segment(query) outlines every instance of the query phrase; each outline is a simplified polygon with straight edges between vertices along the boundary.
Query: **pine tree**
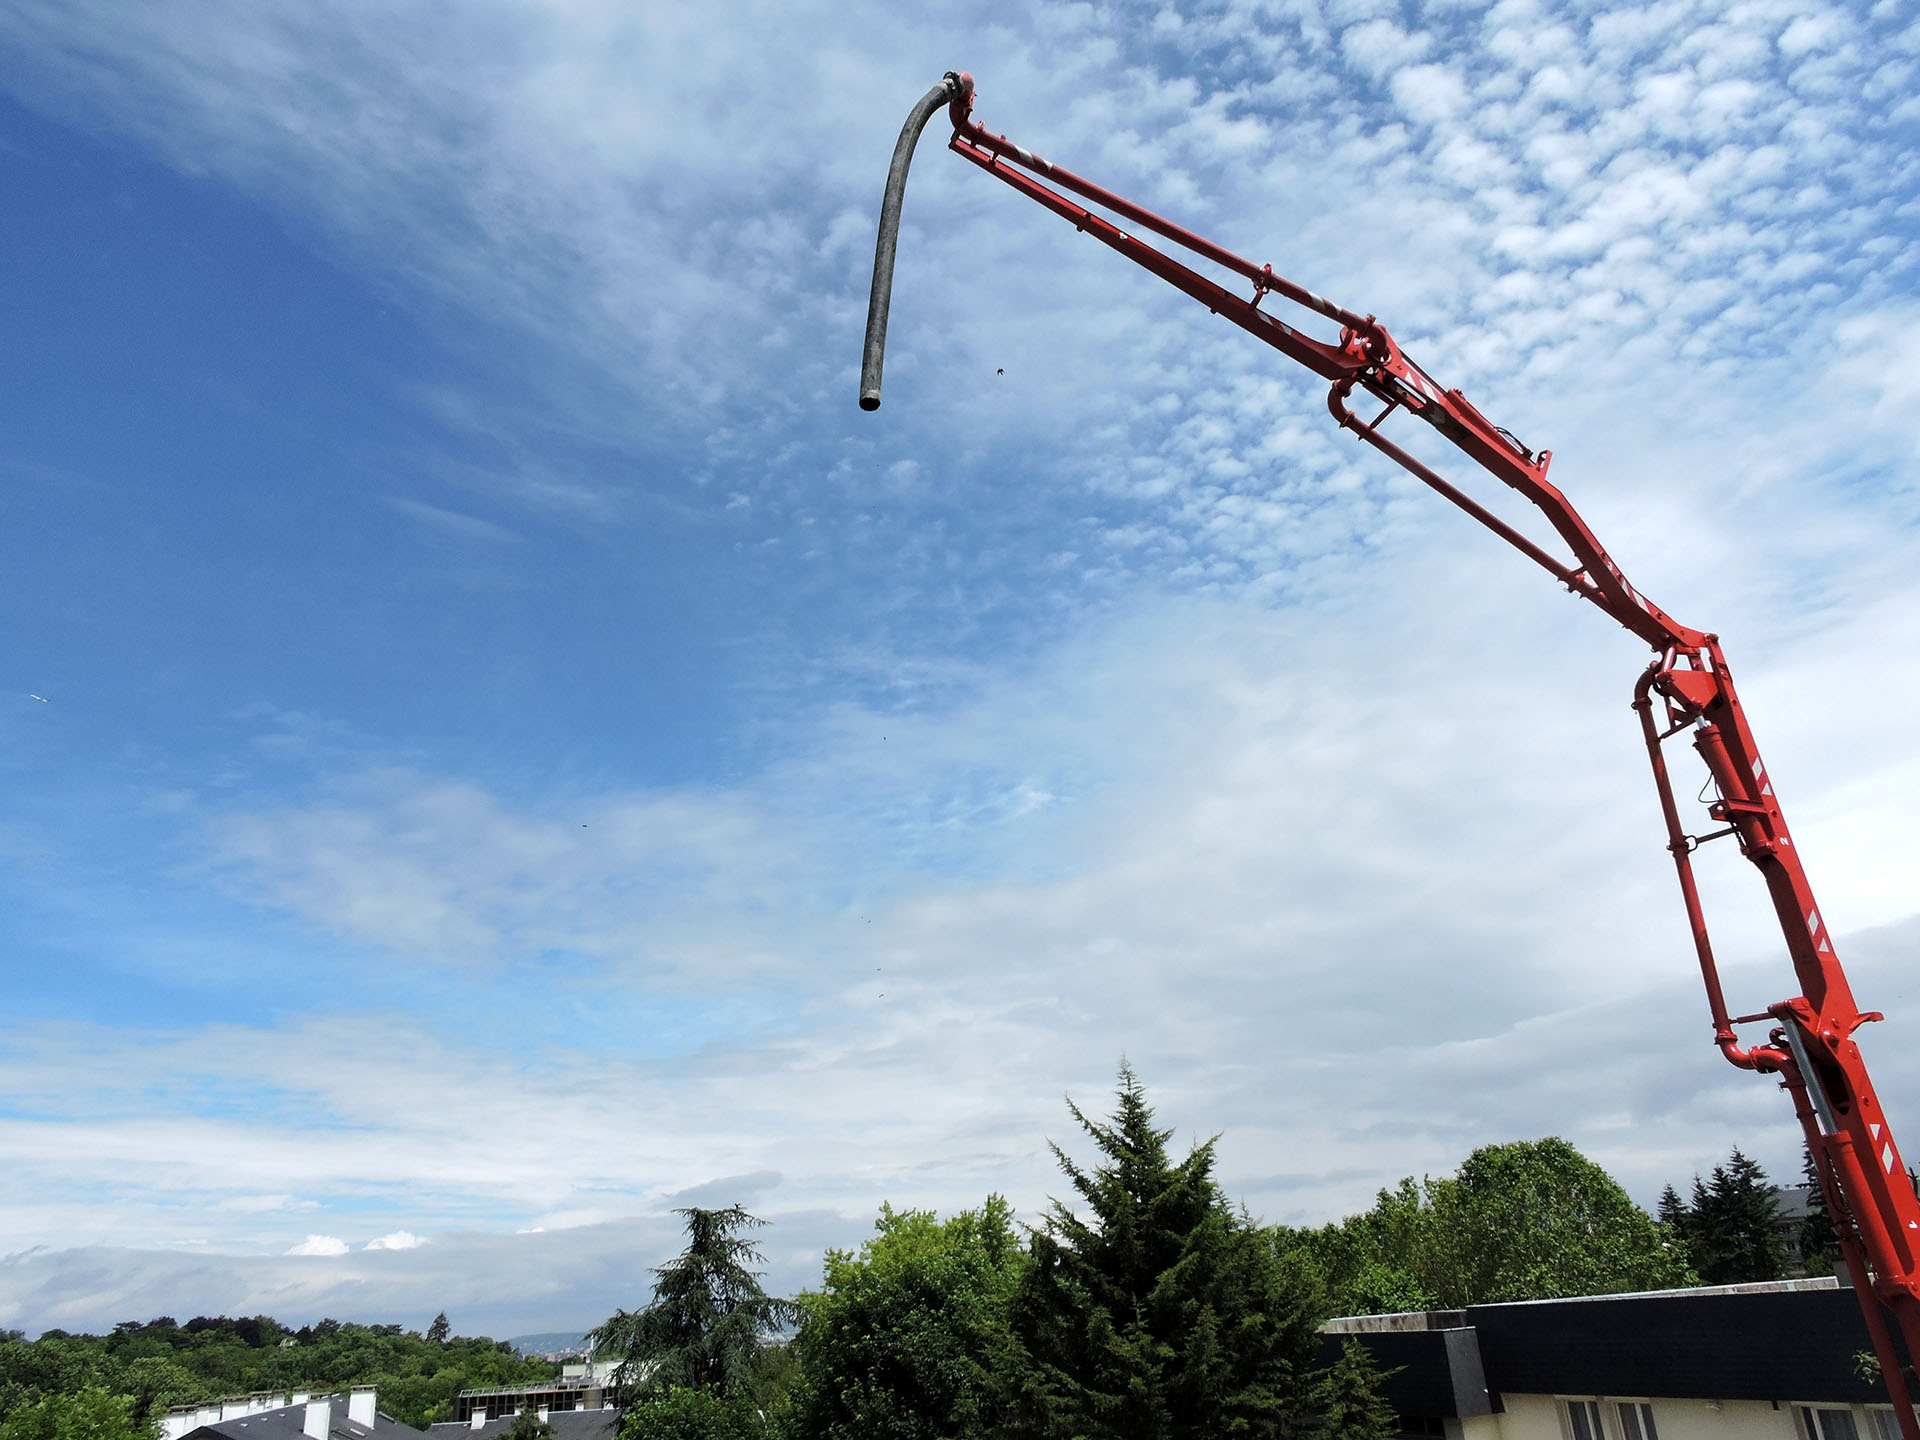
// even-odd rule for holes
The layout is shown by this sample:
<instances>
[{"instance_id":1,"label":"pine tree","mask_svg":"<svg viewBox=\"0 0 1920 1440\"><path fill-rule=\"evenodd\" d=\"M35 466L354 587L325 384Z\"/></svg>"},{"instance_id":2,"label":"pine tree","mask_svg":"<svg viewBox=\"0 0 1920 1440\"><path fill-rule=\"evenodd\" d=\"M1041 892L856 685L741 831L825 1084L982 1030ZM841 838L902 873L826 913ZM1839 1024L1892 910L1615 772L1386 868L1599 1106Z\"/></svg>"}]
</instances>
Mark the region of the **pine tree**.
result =
<instances>
[{"instance_id":1,"label":"pine tree","mask_svg":"<svg viewBox=\"0 0 1920 1440\"><path fill-rule=\"evenodd\" d=\"M428 1328L425 1338L429 1344L446 1344L450 1334L450 1326L446 1312L438 1313Z\"/></svg>"},{"instance_id":2,"label":"pine tree","mask_svg":"<svg viewBox=\"0 0 1920 1440\"><path fill-rule=\"evenodd\" d=\"M1283 1436L1311 1433L1319 1285L1301 1257L1278 1255L1266 1235L1230 1208L1213 1178L1214 1141L1197 1145L1176 1165L1165 1151L1172 1130L1156 1128L1137 1076L1123 1064L1113 1122L1096 1124L1069 1101L1069 1109L1105 1159L1097 1168L1084 1169L1054 1145L1055 1155L1089 1213L1083 1218L1058 1200L1030 1241L1030 1261L1013 1301L1013 1328L1031 1364L1021 1386L1022 1431L1037 1436L1124 1440L1183 1440L1222 1435Z\"/></svg>"},{"instance_id":3,"label":"pine tree","mask_svg":"<svg viewBox=\"0 0 1920 1440\"><path fill-rule=\"evenodd\" d=\"M1696 1176L1693 1210L1695 1267L1704 1283L1725 1284L1778 1279L1784 1271L1784 1248L1778 1233L1779 1214L1777 1201L1763 1169L1735 1147L1725 1165L1715 1166L1709 1183L1703 1186Z\"/></svg>"},{"instance_id":4,"label":"pine tree","mask_svg":"<svg viewBox=\"0 0 1920 1440\"><path fill-rule=\"evenodd\" d=\"M1315 1392L1323 1440L1391 1440L1401 1432L1396 1413L1379 1393L1384 1378L1365 1345L1351 1337L1344 1342L1339 1360L1329 1369Z\"/></svg>"},{"instance_id":5,"label":"pine tree","mask_svg":"<svg viewBox=\"0 0 1920 1440\"><path fill-rule=\"evenodd\" d=\"M1686 1208L1671 1183L1663 1187L1656 1209L1656 1218L1658 1222L1669 1227L1676 1234L1683 1233L1687 1217Z\"/></svg>"},{"instance_id":6,"label":"pine tree","mask_svg":"<svg viewBox=\"0 0 1920 1440\"><path fill-rule=\"evenodd\" d=\"M672 1264L657 1268L652 1301L640 1312L619 1311L586 1336L595 1353L619 1360L615 1381L623 1400L640 1390L657 1393L676 1387L732 1391L750 1384L759 1364L761 1338L777 1333L799 1315L793 1302L767 1296L759 1282L761 1272L747 1268L764 1258L741 1232L765 1224L738 1206L716 1210L688 1207L674 1212L686 1218L687 1248Z\"/></svg>"}]
</instances>

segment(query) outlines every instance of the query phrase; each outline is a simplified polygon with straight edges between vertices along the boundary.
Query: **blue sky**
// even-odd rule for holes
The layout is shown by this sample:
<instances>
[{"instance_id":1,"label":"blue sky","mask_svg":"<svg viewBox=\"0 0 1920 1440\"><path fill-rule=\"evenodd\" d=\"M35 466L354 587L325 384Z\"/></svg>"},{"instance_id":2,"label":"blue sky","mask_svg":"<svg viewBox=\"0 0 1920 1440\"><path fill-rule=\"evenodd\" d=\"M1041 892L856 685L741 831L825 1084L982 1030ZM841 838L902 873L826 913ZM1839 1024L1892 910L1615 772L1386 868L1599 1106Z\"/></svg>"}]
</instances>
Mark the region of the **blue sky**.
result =
<instances>
[{"instance_id":1,"label":"blue sky","mask_svg":"<svg viewBox=\"0 0 1920 1440\"><path fill-rule=\"evenodd\" d=\"M1269 1220L1322 1221L1491 1141L1564 1133L1650 1199L1741 1144L1779 1174L1798 1160L1788 1107L1714 1059L1627 698L1639 648L1333 430L1314 382L926 142L909 191L884 409L853 406L877 190L904 110L947 67L973 70L986 123L1388 323L1422 363L1536 447L1642 589L1726 642L1862 1002L1889 1012L1875 1067L1894 1114L1920 1114L1920 1074L1896 1042L1920 932L1911 895L1915 712L1920 28L1893 3L1419 4L1372 0L1004 7L977 25L874 5L737 4L684 17L595 2L415 11L236 3L16 5L0 16L4 599L0 939L6 964L0 1323L34 1328L225 1308L531 1331L589 1323L644 1296L644 1268L672 1249L673 1204L743 1201L767 1216L776 1283L814 1279L822 1245L856 1243L878 1205L1044 1204L1067 1093L1097 1104L1125 1053L1183 1135L1220 1132L1227 1185ZM1760 1009L1792 982L1755 884L1729 859L1707 875L1737 1008Z\"/></svg>"}]
</instances>

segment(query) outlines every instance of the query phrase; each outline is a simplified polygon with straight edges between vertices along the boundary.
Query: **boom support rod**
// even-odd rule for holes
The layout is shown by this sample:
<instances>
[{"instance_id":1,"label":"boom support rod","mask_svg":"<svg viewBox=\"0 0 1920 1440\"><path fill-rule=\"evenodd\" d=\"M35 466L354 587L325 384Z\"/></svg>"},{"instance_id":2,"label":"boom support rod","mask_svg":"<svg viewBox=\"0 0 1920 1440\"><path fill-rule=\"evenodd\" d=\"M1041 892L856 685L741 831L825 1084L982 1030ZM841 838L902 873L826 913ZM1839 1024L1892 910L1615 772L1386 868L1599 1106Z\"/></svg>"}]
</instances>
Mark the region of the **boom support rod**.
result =
<instances>
[{"instance_id":1,"label":"boom support rod","mask_svg":"<svg viewBox=\"0 0 1920 1440\"><path fill-rule=\"evenodd\" d=\"M861 392L862 408L877 408L899 200L914 143L944 94L953 128L950 150L1330 383L1328 407L1339 424L1418 478L1652 647L1656 657L1634 686L1633 706L1639 717L1708 1002L1714 1043L1733 1065L1779 1078L1803 1126L1905 1440L1920 1440L1920 1429L1882 1307L1891 1312L1909 1357L1920 1358L1920 1206L1853 1035L1880 1014L1858 1010L1795 848L1716 636L1679 623L1635 589L1565 496L1546 478L1552 452L1530 450L1411 360L1375 317L1346 309L999 136L974 121L972 77L951 71L916 107L896 149L882 222ZM1731 837L1765 881L1802 994L1750 1015L1729 1016L1690 858L1702 843ZM1396 410L1428 422L1481 468L1533 504L1572 553L1565 562L1514 529L1379 431ZM1689 834L1672 793L1664 746L1684 731L1705 764L1716 794L1707 811L1718 830ZM1262 306L1272 296L1340 326L1337 342L1315 339ZM1142 240L1119 221L1150 233L1248 284L1244 295ZM1765 1043L1742 1047L1736 1026L1773 1021ZM1359 389L1385 406L1370 422L1356 415L1349 402Z\"/></svg>"}]
</instances>

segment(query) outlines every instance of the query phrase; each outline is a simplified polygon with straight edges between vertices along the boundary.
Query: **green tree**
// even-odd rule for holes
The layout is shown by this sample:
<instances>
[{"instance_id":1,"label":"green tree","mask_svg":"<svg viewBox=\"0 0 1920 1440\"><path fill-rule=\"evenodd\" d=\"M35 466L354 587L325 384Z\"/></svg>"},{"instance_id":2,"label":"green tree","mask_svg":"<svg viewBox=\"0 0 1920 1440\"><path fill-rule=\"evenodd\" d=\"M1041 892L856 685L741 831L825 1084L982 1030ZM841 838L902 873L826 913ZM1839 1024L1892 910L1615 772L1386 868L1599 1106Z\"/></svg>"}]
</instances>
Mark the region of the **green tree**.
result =
<instances>
[{"instance_id":1,"label":"green tree","mask_svg":"<svg viewBox=\"0 0 1920 1440\"><path fill-rule=\"evenodd\" d=\"M1396 1412L1380 1395L1385 1375L1379 1370L1366 1346L1352 1337L1343 1342L1341 1354L1315 1390L1323 1440L1391 1440L1401 1432Z\"/></svg>"},{"instance_id":2,"label":"green tree","mask_svg":"<svg viewBox=\"0 0 1920 1440\"><path fill-rule=\"evenodd\" d=\"M1410 1177L1380 1192L1372 1209L1316 1231L1275 1231L1277 1245L1306 1253L1327 1277L1337 1311L1352 1314L1458 1307L1478 1303L1683 1286L1692 1280L1685 1248L1631 1200L1613 1178L1562 1139L1487 1146L1472 1153L1453 1176L1416 1183Z\"/></svg>"},{"instance_id":3,"label":"green tree","mask_svg":"<svg viewBox=\"0 0 1920 1440\"><path fill-rule=\"evenodd\" d=\"M1800 1223L1798 1236L1805 1273L1809 1275L1833 1274L1839 1251L1839 1245L1824 1191L1810 1150L1803 1146L1803 1183L1808 1189L1808 1208Z\"/></svg>"},{"instance_id":4,"label":"green tree","mask_svg":"<svg viewBox=\"0 0 1920 1440\"><path fill-rule=\"evenodd\" d=\"M507 1430L507 1440L552 1440L554 1429L549 1421L541 1417L537 1409L529 1407L517 1411L513 1425Z\"/></svg>"},{"instance_id":5,"label":"green tree","mask_svg":"<svg viewBox=\"0 0 1920 1440\"><path fill-rule=\"evenodd\" d=\"M1374 1260L1367 1260L1361 1264L1342 1293L1343 1303L1339 1308L1350 1314L1401 1314L1442 1308L1436 1296L1406 1269Z\"/></svg>"},{"instance_id":6,"label":"green tree","mask_svg":"<svg viewBox=\"0 0 1920 1440\"><path fill-rule=\"evenodd\" d=\"M1688 1220L1688 1210L1671 1184L1666 1184L1663 1189L1657 1203L1655 1214L1657 1222L1666 1227L1676 1236L1683 1236Z\"/></svg>"},{"instance_id":7,"label":"green tree","mask_svg":"<svg viewBox=\"0 0 1920 1440\"><path fill-rule=\"evenodd\" d=\"M1638 1208L1610 1175L1562 1139L1553 1138L1484 1147L1472 1153L1454 1176L1429 1187L1432 1230L1443 1276L1434 1287L1445 1305L1459 1305L1667 1288L1689 1283L1686 1264L1669 1250L1654 1219Z\"/></svg>"},{"instance_id":8,"label":"green tree","mask_svg":"<svg viewBox=\"0 0 1920 1440\"><path fill-rule=\"evenodd\" d=\"M0 1440L148 1440L153 1433L151 1427L135 1422L132 1399L91 1385L69 1394L50 1396L13 1410L0 1425Z\"/></svg>"},{"instance_id":9,"label":"green tree","mask_svg":"<svg viewBox=\"0 0 1920 1440\"><path fill-rule=\"evenodd\" d=\"M828 1251L822 1289L799 1296L804 1319L795 1344L801 1375L796 1410L797 1433L822 1440L980 1440L999 1433L1018 1363L1006 1313L1025 1259L1004 1199L992 1195L978 1211L964 1211L943 1222L930 1212L883 1207L875 1231L858 1252Z\"/></svg>"},{"instance_id":10,"label":"green tree","mask_svg":"<svg viewBox=\"0 0 1920 1440\"><path fill-rule=\"evenodd\" d=\"M1440 1308L1440 1301L1434 1289L1438 1269L1433 1252L1430 1217L1422 1189L1408 1176L1393 1188L1379 1190L1373 1207L1338 1223L1313 1229L1276 1228L1271 1232L1278 1249L1308 1256L1331 1290L1331 1309L1342 1314L1400 1313Z\"/></svg>"},{"instance_id":11,"label":"green tree","mask_svg":"<svg viewBox=\"0 0 1920 1440\"><path fill-rule=\"evenodd\" d=\"M1672 1185L1667 1183L1663 1188L1656 1205L1655 1218L1661 1234L1661 1239L1670 1254L1690 1271L1693 1269L1692 1248L1693 1221L1691 1213Z\"/></svg>"},{"instance_id":12,"label":"green tree","mask_svg":"<svg viewBox=\"0 0 1920 1440\"><path fill-rule=\"evenodd\" d=\"M620 1310L587 1336L596 1354L618 1359L615 1381L623 1400L645 1391L680 1388L730 1391L750 1386L762 1368L762 1339L778 1334L799 1315L794 1302L767 1296L752 1265L764 1262L761 1253L742 1232L765 1224L738 1206L722 1209L684 1208L674 1212L686 1218L687 1249L669 1265L657 1268L652 1301L640 1312Z\"/></svg>"},{"instance_id":13,"label":"green tree","mask_svg":"<svg viewBox=\"0 0 1920 1440\"><path fill-rule=\"evenodd\" d=\"M772 1433L765 1417L747 1393L682 1387L661 1389L643 1396L624 1416L619 1440L764 1440Z\"/></svg>"},{"instance_id":14,"label":"green tree","mask_svg":"<svg viewBox=\"0 0 1920 1440\"><path fill-rule=\"evenodd\" d=\"M446 1313L442 1311L435 1316L426 1333L425 1339L429 1344L440 1345L446 1343L450 1333L450 1325Z\"/></svg>"},{"instance_id":15,"label":"green tree","mask_svg":"<svg viewBox=\"0 0 1920 1440\"><path fill-rule=\"evenodd\" d=\"M1693 1225L1692 1258L1701 1280L1711 1285L1778 1279L1785 1271L1785 1252L1779 1233L1779 1205L1764 1170L1735 1146L1726 1164L1714 1167L1710 1181L1703 1186L1696 1176L1691 1220Z\"/></svg>"},{"instance_id":16,"label":"green tree","mask_svg":"<svg viewBox=\"0 0 1920 1440\"><path fill-rule=\"evenodd\" d=\"M329 1321L292 1332L267 1317L198 1317L179 1325L171 1317L119 1324L106 1336L78 1336L50 1330L34 1342L0 1336L0 1417L50 1398L74 1396L91 1387L130 1399L136 1422L150 1425L168 1406L208 1401L258 1390L327 1389L367 1383L379 1388L382 1410L415 1427L450 1415L454 1398L461 1389L544 1380L557 1373L551 1363L516 1356L506 1344L483 1338L452 1337L437 1346L392 1324L364 1325Z\"/></svg>"},{"instance_id":17,"label":"green tree","mask_svg":"<svg viewBox=\"0 0 1920 1440\"><path fill-rule=\"evenodd\" d=\"M1172 1130L1158 1129L1137 1077L1123 1064L1113 1123L1094 1123L1069 1101L1069 1109L1099 1150L1104 1163L1085 1170L1056 1145L1053 1152L1088 1212L1084 1218L1058 1200L1030 1239L1029 1258L1011 1308L1014 1331L1029 1359L1018 1399L1022 1430L1037 1436L1161 1440L1220 1435L1279 1436L1309 1433L1321 1294L1313 1269L1299 1254L1278 1254L1267 1235L1230 1208L1213 1177L1214 1141L1198 1144L1178 1164L1165 1149Z\"/></svg>"}]
</instances>

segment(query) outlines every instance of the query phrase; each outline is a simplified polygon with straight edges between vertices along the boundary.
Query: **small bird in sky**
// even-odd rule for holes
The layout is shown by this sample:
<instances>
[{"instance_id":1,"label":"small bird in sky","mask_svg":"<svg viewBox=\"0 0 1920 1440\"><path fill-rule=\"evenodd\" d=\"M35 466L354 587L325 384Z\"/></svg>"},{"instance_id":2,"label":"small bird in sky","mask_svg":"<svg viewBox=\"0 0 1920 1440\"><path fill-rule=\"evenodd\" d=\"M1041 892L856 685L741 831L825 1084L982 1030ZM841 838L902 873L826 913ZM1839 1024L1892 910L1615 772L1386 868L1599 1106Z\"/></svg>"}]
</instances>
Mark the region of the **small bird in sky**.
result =
<instances>
[{"instance_id":1,"label":"small bird in sky","mask_svg":"<svg viewBox=\"0 0 1920 1440\"><path fill-rule=\"evenodd\" d=\"M30 692L30 699L43 703L51 703L44 697Z\"/></svg>"}]
</instances>

